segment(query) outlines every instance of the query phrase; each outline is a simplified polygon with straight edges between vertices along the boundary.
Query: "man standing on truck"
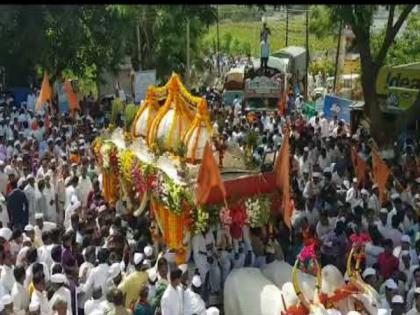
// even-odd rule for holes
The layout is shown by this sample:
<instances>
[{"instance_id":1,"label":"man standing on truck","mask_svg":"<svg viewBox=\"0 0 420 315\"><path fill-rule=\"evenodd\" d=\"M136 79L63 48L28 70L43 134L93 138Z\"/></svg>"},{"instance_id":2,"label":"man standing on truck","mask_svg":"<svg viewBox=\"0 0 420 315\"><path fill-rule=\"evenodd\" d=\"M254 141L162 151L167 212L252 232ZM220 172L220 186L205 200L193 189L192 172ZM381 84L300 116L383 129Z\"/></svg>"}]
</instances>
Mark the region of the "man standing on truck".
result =
<instances>
[{"instance_id":1,"label":"man standing on truck","mask_svg":"<svg viewBox=\"0 0 420 315\"><path fill-rule=\"evenodd\" d=\"M268 35L271 35L271 32L269 28L267 26L265 21L263 24L263 28L260 34L260 40L263 41L264 41L264 40L268 42Z\"/></svg>"},{"instance_id":2,"label":"man standing on truck","mask_svg":"<svg viewBox=\"0 0 420 315\"><path fill-rule=\"evenodd\" d=\"M270 47L268 41L265 39L264 38L261 42L261 69L265 75L267 71L267 69L268 60L270 53Z\"/></svg>"}]
</instances>

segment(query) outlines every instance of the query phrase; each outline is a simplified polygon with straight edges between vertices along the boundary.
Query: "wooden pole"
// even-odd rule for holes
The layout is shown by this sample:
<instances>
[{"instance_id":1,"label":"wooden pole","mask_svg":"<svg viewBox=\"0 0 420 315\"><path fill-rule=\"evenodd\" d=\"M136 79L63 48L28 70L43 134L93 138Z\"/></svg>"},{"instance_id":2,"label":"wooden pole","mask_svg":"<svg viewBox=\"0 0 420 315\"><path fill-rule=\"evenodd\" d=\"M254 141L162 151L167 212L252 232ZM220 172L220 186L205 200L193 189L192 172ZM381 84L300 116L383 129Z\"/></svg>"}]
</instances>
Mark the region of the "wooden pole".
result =
<instances>
[{"instance_id":1,"label":"wooden pole","mask_svg":"<svg viewBox=\"0 0 420 315\"><path fill-rule=\"evenodd\" d=\"M341 43L342 31L343 25L343 21L341 20L340 22L338 39L337 46L336 58L335 63L335 71L334 78L333 89L334 93L336 93L336 89L338 70L338 64L340 51Z\"/></svg>"}]
</instances>

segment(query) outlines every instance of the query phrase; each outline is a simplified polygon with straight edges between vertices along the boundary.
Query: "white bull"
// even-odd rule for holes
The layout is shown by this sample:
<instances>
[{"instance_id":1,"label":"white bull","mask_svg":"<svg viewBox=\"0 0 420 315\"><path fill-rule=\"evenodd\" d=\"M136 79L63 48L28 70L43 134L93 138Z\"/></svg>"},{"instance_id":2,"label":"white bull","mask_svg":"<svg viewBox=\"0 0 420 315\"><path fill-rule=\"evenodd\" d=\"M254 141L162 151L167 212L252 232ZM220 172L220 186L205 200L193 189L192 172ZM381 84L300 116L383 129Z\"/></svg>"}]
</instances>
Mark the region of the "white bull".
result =
<instances>
[{"instance_id":1,"label":"white bull","mask_svg":"<svg viewBox=\"0 0 420 315\"><path fill-rule=\"evenodd\" d=\"M344 315L355 309L356 301L361 302L365 309L365 314L376 314L380 304L378 297L370 292L365 293L353 294L339 302L336 306ZM282 288L284 283L292 281L292 273L293 267L285 261L279 261L277 260L263 267L262 273L279 288ZM321 288L321 292L327 294L328 296L332 296L336 290L344 287L345 283L342 273L333 265L328 265L322 268L321 276L322 280ZM302 293L307 297L311 297L314 296L316 282L316 278L313 276L297 270L298 278Z\"/></svg>"},{"instance_id":2,"label":"white bull","mask_svg":"<svg viewBox=\"0 0 420 315\"><path fill-rule=\"evenodd\" d=\"M298 299L293 288L291 281L284 284L281 290L263 275L259 269L255 268L240 268L232 271L226 279L224 290L224 309L226 315L279 315L285 311L285 307L289 307L298 303ZM335 311L335 313L329 310L325 310L322 306L317 305L316 310L312 310L311 314L317 315L340 314L340 312Z\"/></svg>"}]
</instances>

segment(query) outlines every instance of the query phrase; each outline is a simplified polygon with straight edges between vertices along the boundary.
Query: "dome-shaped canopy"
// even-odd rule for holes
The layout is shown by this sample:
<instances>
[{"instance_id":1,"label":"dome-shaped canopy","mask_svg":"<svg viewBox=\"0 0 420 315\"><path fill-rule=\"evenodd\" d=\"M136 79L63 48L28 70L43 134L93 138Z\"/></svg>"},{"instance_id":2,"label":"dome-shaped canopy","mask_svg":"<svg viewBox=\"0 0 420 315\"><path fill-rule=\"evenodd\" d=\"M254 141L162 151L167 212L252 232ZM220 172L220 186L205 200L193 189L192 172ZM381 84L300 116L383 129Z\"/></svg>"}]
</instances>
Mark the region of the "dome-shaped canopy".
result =
<instances>
[{"instance_id":1,"label":"dome-shaped canopy","mask_svg":"<svg viewBox=\"0 0 420 315\"><path fill-rule=\"evenodd\" d=\"M152 87L149 87L146 98L142 103L140 107L137 112L136 116L132 125L131 133L134 138L139 137L147 137L150 128L152 123L158 112L159 108L158 100L155 97Z\"/></svg>"},{"instance_id":2,"label":"dome-shaped canopy","mask_svg":"<svg viewBox=\"0 0 420 315\"><path fill-rule=\"evenodd\" d=\"M187 158L191 163L195 163L201 160L203 155L205 146L207 141L211 142L212 132L212 128L207 108L207 104L205 100L202 100L198 105L196 114L190 128L185 135L183 139L185 145L187 149Z\"/></svg>"},{"instance_id":3,"label":"dome-shaped canopy","mask_svg":"<svg viewBox=\"0 0 420 315\"><path fill-rule=\"evenodd\" d=\"M148 135L148 141L149 147L155 143L160 139L163 145L166 150L174 152L177 146L182 140L183 137L189 128L193 119L193 115L186 103L181 97L179 93L179 80L175 74L171 79L168 88L168 96L164 105L159 110L151 125Z\"/></svg>"}]
</instances>

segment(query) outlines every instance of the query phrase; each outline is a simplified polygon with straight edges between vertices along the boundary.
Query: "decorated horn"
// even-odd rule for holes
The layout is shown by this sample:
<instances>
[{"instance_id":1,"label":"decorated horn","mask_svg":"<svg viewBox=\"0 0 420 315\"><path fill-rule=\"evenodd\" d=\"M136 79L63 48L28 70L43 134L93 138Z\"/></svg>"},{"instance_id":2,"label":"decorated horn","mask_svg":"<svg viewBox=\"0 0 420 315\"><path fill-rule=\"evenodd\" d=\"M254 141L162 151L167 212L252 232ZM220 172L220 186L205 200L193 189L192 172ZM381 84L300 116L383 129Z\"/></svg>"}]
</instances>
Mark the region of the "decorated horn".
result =
<instances>
[{"instance_id":1,"label":"decorated horn","mask_svg":"<svg viewBox=\"0 0 420 315\"><path fill-rule=\"evenodd\" d=\"M352 263L352 259L354 255L354 247L352 247L347 260L347 266L346 270L349 277L351 283L363 292L364 292L368 291L360 277L360 273L358 272L353 272L352 268L351 267ZM360 265L360 257L358 257L356 261L356 270L358 270Z\"/></svg>"},{"instance_id":2,"label":"decorated horn","mask_svg":"<svg viewBox=\"0 0 420 315\"><path fill-rule=\"evenodd\" d=\"M296 259L295 263L292 270L292 283L296 294L303 306L307 308L309 311L310 305L310 304L306 299L303 294L303 293L300 288L298 281L298 277L297 273L298 269L299 259Z\"/></svg>"},{"instance_id":3,"label":"decorated horn","mask_svg":"<svg viewBox=\"0 0 420 315\"><path fill-rule=\"evenodd\" d=\"M316 257L313 257L313 261L316 269L316 282L314 294L314 299L313 299L316 304L319 304L320 302L319 297L319 293L321 289L322 283L321 270L320 266Z\"/></svg>"}]
</instances>

